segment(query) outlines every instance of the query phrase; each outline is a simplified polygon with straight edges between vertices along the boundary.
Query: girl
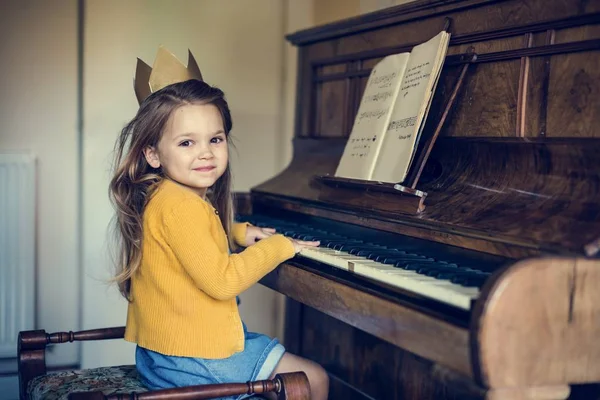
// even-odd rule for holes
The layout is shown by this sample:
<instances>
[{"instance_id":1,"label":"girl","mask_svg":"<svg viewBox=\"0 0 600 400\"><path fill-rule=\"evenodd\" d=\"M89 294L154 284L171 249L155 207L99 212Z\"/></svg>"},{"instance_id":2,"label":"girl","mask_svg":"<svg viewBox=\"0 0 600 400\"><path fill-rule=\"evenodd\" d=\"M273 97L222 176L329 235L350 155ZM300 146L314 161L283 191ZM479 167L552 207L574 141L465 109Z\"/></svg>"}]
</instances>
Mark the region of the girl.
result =
<instances>
[{"instance_id":1,"label":"girl","mask_svg":"<svg viewBox=\"0 0 600 400\"><path fill-rule=\"evenodd\" d=\"M228 156L228 142L232 124L230 112L222 91L199 80L189 80L170 85L150 95L142 102L135 118L123 129L116 143L116 169L110 185L111 197L116 207L118 231L121 239L119 269L116 279L122 294L129 300L125 339L136 344L136 366L145 384L152 389L268 379L279 373L302 370L308 375L313 400L327 399L328 375L318 364L288 353L278 341L261 334L248 332L239 315L236 297L281 263L307 246L315 246L319 243L292 240L270 230L232 222L231 177ZM228 251L236 244L248 247L236 255Z\"/></svg>"}]
</instances>

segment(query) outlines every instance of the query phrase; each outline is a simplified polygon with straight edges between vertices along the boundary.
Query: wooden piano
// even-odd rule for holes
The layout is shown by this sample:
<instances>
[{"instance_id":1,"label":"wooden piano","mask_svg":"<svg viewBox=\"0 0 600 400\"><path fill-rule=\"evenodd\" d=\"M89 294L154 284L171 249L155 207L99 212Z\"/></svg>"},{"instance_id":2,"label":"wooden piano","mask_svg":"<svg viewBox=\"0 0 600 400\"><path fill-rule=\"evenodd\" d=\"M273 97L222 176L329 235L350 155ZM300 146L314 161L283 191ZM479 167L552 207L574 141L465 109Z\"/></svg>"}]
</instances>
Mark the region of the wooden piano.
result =
<instances>
[{"instance_id":1,"label":"wooden piano","mask_svg":"<svg viewBox=\"0 0 600 400\"><path fill-rule=\"evenodd\" d=\"M412 3L299 32L287 37L299 50L296 117L293 161L282 173L238 197L239 218L258 225L271 226L291 237L321 239L321 248L304 251L265 277L261 283L288 296L285 341L288 350L321 363L331 375L331 399L600 399L600 178L600 1L570 0L419 0ZM409 197L382 184L337 185L319 178L334 175L372 66L385 55L409 50L445 28L452 34L447 61L465 54L475 55L467 63L445 63L423 134L423 143L433 143L430 154L418 153L425 162L413 187L427 194L415 208Z\"/></svg>"}]
</instances>

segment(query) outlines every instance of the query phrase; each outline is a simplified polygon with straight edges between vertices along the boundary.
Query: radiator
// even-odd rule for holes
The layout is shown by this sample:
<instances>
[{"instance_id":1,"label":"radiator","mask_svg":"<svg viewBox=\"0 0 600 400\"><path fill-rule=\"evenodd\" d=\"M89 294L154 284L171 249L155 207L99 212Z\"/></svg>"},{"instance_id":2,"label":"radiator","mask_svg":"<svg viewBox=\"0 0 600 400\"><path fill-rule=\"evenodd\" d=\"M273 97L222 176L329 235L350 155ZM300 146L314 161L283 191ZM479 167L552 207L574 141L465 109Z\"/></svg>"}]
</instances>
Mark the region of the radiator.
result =
<instances>
[{"instance_id":1,"label":"radiator","mask_svg":"<svg viewBox=\"0 0 600 400\"><path fill-rule=\"evenodd\" d=\"M36 251L35 216L35 160L32 155L25 153L0 153L0 358L8 358L15 357L17 353L17 338L19 331L33 329L35 321L35 273Z\"/></svg>"}]
</instances>

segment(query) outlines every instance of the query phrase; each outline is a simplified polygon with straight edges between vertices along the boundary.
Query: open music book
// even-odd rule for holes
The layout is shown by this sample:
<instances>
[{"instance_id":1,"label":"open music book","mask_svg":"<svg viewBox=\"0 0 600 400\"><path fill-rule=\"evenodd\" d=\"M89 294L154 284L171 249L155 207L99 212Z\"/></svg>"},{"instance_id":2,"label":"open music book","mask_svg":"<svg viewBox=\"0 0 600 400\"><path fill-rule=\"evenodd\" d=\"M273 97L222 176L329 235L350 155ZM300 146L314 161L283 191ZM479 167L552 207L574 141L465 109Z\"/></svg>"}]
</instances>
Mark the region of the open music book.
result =
<instances>
[{"instance_id":1,"label":"open music book","mask_svg":"<svg viewBox=\"0 0 600 400\"><path fill-rule=\"evenodd\" d=\"M395 183L401 183L405 179L412 162L446 55L451 34L443 31L430 40L414 47L410 53L403 53L387 56L374 67L369 77L354 123L353 127L335 175L339 177Z\"/></svg>"}]
</instances>

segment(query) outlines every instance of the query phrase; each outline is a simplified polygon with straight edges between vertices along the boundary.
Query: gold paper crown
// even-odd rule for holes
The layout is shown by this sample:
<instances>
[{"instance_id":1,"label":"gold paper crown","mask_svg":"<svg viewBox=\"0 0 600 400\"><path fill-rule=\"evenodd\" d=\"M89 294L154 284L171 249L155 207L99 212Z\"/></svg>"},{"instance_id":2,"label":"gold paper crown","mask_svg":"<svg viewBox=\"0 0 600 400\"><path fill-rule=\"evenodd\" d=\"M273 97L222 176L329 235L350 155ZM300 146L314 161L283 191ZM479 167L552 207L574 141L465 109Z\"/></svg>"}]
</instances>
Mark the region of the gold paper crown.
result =
<instances>
[{"instance_id":1,"label":"gold paper crown","mask_svg":"<svg viewBox=\"0 0 600 400\"><path fill-rule=\"evenodd\" d=\"M203 80L199 67L191 52L188 49L188 63L187 67L176 58L176 56L167 50L161 45L158 50L153 66L151 67L138 58L134 82L134 88L139 105L147 97L151 94L171 84L185 81L191 79Z\"/></svg>"}]
</instances>

